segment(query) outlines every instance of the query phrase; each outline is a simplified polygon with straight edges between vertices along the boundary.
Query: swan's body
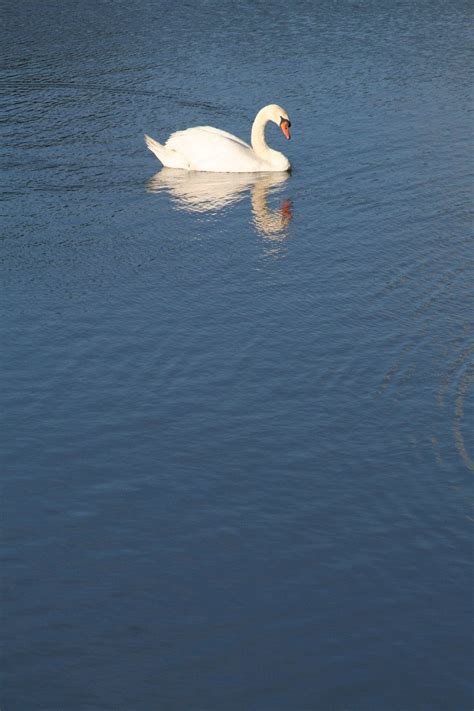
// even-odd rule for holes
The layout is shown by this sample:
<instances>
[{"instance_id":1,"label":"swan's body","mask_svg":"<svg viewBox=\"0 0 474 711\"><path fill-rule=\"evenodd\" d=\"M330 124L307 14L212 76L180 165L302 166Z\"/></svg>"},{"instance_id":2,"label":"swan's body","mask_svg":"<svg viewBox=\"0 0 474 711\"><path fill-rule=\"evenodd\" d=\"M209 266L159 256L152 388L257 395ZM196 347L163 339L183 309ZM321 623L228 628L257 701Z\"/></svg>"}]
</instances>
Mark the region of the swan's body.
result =
<instances>
[{"instance_id":1,"label":"swan's body","mask_svg":"<svg viewBox=\"0 0 474 711\"><path fill-rule=\"evenodd\" d=\"M266 123L270 120L280 126L286 138L290 139L289 128L291 124L287 114L281 107L274 104L265 107L259 111L252 125L251 146L239 138L222 130L207 126L200 126L173 133L164 145L145 135L145 140L148 147L162 163L166 167L194 171L217 172L251 172L286 171L290 169L290 164L287 158L281 153L272 149L266 144L264 132Z\"/></svg>"}]
</instances>

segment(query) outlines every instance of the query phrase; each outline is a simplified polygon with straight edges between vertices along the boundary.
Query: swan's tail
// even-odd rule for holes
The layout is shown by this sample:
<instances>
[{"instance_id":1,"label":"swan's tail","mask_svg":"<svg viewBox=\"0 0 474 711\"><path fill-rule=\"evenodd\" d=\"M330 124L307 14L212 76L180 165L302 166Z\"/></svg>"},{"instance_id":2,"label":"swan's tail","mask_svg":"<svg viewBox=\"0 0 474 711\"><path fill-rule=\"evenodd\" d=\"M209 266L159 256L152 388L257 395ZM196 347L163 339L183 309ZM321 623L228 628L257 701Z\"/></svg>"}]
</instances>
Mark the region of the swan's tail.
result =
<instances>
[{"instance_id":1,"label":"swan's tail","mask_svg":"<svg viewBox=\"0 0 474 711\"><path fill-rule=\"evenodd\" d=\"M188 165L181 155L174 150L164 146L146 134L144 136L146 145L149 149L165 167L174 168L180 168L187 169Z\"/></svg>"}]
</instances>

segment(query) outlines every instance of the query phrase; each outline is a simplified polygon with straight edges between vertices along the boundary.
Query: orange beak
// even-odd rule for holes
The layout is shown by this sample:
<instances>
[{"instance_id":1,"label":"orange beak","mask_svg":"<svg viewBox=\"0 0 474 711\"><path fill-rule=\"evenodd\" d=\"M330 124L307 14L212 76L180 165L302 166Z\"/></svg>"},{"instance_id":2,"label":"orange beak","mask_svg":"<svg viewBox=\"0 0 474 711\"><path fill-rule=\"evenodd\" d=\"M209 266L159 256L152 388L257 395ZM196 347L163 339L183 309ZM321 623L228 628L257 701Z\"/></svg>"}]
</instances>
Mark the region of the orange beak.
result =
<instances>
[{"instance_id":1,"label":"orange beak","mask_svg":"<svg viewBox=\"0 0 474 711\"><path fill-rule=\"evenodd\" d=\"M291 138L289 129L290 125L291 125L289 121L285 119L281 119L283 120L280 123L280 127L286 139L289 140Z\"/></svg>"}]
</instances>

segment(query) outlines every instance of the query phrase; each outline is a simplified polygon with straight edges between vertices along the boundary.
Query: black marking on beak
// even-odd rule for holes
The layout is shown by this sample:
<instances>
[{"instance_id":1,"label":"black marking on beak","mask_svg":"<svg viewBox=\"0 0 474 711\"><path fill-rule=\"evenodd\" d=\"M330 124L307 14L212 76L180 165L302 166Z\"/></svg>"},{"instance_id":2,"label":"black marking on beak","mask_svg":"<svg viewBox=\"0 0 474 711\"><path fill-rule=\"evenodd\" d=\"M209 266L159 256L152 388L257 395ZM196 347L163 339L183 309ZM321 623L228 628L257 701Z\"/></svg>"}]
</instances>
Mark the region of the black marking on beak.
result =
<instances>
[{"instance_id":1,"label":"black marking on beak","mask_svg":"<svg viewBox=\"0 0 474 711\"><path fill-rule=\"evenodd\" d=\"M279 117L281 118L280 125L281 126L283 122L286 122L289 128L291 127L291 123L289 119L283 117Z\"/></svg>"}]
</instances>

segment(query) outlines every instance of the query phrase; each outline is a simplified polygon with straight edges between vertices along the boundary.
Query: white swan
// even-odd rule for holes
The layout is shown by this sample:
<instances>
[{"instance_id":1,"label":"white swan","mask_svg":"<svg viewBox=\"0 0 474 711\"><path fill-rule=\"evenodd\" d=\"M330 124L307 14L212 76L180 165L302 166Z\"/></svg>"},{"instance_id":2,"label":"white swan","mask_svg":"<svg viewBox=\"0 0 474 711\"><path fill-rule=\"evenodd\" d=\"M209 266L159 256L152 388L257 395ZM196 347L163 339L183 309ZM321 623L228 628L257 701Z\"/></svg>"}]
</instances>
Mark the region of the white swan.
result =
<instances>
[{"instance_id":1,"label":"white swan","mask_svg":"<svg viewBox=\"0 0 474 711\"><path fill-rule=\"evenodd\" d=\"M286 171L290 169L290 163L283 154L270 148L266 143L264 132L267 122L271 121L278 125L287 139L291 139L289 129L291 125L288 115L281 107L275 104L270 104L261 109L257 114L252 126L250 145L230 133L208 126L200 126L173 133L164 146L145 134L145 141L148 147L165 167L182 169L190 171L221 172L249 172Z\"/></svg>"}]
</instances>

